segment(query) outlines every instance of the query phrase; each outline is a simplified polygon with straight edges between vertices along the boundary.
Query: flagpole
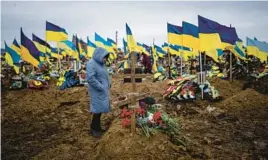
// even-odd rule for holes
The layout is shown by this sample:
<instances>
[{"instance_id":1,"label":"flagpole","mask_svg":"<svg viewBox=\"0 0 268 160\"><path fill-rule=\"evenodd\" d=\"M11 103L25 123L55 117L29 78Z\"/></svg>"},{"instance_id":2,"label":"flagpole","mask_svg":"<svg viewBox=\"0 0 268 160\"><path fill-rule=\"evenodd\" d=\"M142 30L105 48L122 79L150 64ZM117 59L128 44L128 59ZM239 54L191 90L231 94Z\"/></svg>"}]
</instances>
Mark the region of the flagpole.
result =
<instances>
[{"instance_id":1,"label":"flagpole","mask_svg":"<svg viewBox=\"0 0 268 160\"><path fill-rule=\"evenodd\" d=\"M203 100L203 79L202 72L203 74L202 69L202 60L201 51L200 54L200 59L199 57L200 63L199 62L200 68L200 76L201 90L201 94Z\"/></svg>"},{"instance_id":2,"label":"flagpole","mask_svg":"<svg viewBox=\"0 0 268 160\"><path fill-rule=\"evenodd\" d=\"M230 81L232 81L232 55L231 51L229 51L230 57Z\"/></svg>"},{"instance_id":3,"label":"flagpole","mask_svg":"<svg viewBox=\"0 0 268 160\"><path fill-rule=\"evenodd\" d=\"M182 45L181 56L181 60L180 64L181 62L180 67L180 76L182 76L182 64L183 60L182 62L183 52L183 36L182 38Z\"/></svg>"},{"instance_id":4,"label":"flagpole","mask_svg":"<svg viewBox=\"0 0 268 160\"><path fill-rule=\"evenodd\" d=\"M206 75L207 68L206 65L206 52L204 52L204 65L205 69L204 73L205 71L205 77Z\"/></svg>"},{"instance_id":5,"label":"flagpole","mask_svg":"<svg viewBox=\"0 0 268 160\"><path fill-rule=\"evenodd\" d=\"M168 67L169 77L167 78L172 79L171 74L170 66L171 64L171 57L169 49L169 43L168 46Z\"/></svg>"},{"instance_id":6,"label":"flagpole","mask_svg":"<svg viewBox=\"0 0 268 160\"><path fill-rule=\"evenodd\" d=\"M58 62L59 70L61 70L61 65L59 55L60 55L59 51L60 53L59 46L59 42L57 42L58 56L57 55Z\"/></svg>"}]
</instances>

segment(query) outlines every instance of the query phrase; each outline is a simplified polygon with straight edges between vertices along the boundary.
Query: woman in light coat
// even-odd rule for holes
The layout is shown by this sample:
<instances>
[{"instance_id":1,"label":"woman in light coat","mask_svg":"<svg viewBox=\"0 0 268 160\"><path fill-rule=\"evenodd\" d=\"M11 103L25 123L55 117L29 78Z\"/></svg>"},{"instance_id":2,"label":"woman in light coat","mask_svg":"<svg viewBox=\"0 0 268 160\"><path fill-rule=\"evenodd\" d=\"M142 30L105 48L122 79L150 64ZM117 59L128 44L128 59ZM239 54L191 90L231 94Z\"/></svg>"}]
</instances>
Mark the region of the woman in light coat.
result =
<instances>
[{"instance_id":1,"label":"woman in light coat","mask_svg":"<svg viewBox=\"0 0 268 160\"><path fill-rule=\"evenodd\" d=\"M94 52L92 59L88 61L86 66L87 74L88 89L90 96L90 110L93 114L93 116L91 124L91 134L95 137L99 137L102 135L103 131L101 128L100 123L101 114L104 113L110 112L111 109L110 104L110 86L111 86L108 74L105 66L105 62L108 58L109 57L109 53L103 48L97 47Z\"/></svg>"}]
</instances>

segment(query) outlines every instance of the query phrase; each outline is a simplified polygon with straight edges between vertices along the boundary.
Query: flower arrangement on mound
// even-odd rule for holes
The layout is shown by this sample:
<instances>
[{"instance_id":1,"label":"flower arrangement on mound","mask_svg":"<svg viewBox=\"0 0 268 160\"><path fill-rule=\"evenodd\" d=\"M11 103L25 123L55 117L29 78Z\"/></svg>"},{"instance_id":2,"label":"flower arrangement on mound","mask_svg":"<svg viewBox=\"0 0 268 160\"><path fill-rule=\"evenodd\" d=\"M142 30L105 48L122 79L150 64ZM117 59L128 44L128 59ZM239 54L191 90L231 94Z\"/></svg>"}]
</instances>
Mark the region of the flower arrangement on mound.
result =
<instances>
[{"instance_id":1,"label":"flower arrangement on mound","mask_svg":"<svg viewBox=\"0 0 268 160\"><path fill-rule=\"evenodd\" d=\"M175 137L179 137L180 135L180 128L178 120L174 118L172 118L166 113L162 110L161 109L161 105L159 104L155 104L151 105L145 106L140 106L140 107L133 110L127 109L127 107L124 107L121 111L120 117L123 119L122 124L123 127L126 128L131 126L131 121L130 119L133 112L135 111L136 115L136 120L137 126L141 128L143 133L148 137L149 137L155 134L159 131L163 132L169 136L176 143L181 145L185 145L183 141L178 138L173 138Z\"/></svg>"}]
</instances>

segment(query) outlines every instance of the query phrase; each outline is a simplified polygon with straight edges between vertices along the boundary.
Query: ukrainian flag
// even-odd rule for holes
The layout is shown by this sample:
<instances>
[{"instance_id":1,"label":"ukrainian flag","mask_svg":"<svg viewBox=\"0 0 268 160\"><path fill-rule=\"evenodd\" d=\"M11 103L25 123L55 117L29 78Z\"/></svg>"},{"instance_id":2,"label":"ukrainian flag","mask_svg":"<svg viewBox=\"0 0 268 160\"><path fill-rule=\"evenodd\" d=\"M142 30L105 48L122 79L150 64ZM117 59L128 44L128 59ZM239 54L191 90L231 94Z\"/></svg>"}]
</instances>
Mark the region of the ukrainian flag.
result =
<instances>
[{"instance_id":1,"label":"ukrainian flag","mask_svg":"<svg viewBox=\"0 0 268 160\"><path fill-rule=\"evenodd\" d=\"M153 56L153 63L152 68L153 72L157 72L157 63L156 65L158 58L155 47L154 46L153 44L152 48Z\"/></svg>"},{"instance_id":2,"label":"ukrainian flag","mask_svg":"<svg viewBox=\"0 0 268 160\"><path fill-rule=\"evenodd\" d=\"M111 42L109 41L105 41L105 47L108 52L114 53L114 50Z\"/></svg>"},{"instance_id":3,"label":"ukrainian flag","mask_svg":"<svg viewBox=\"0 0 268 160\"><path fill-rule=\"evenodd\" d=\"M87 51L88 57L92 58L90 57L92 57L94 52L97 47L94 43L90 41L88 37L87 38Z\"/></svg>"},{"instance_id":4,"label":"ukrainian flag","mask_svg":"<svg viewBox=\"0 0 268 160\"><path fill-rule=\"evenodd\" d=\"M157 55L162 58L166 56L165 55L168 53L165 51L160 47L156 45L154 45L154 49Z\"/></svg>"},{"instance_id":5,"label":"ukrainian flag","mask_svg":"<svg viewBox=\"0 0 268 160\"><path fill-rule=\"evenodd\" d=\"M195 51L198 51L199 49L200 42L199 41L199 31L198 27L190 23L182 21L184 22L182 23L183 29L183 46L191 48Z\"/></svg>"},{"instance_id":6,"label":"ukrainian flag","mask_svg":"<svg viewBox=\"0 0 268 160\"><path fill-rule=\"evenodd\" d=\"M27 62L30 63L36 67L40 64L40 53L33 42L28 38L25 36L22 30L22 27L21 29L21 58Z\"/></svg>"},{"instance_id":7,"label":"ukrainian flag","mask_svg":"<svg viewBox=\"0 0 268 160\"><path fill-rule=\"evenodd\" d=\"M169 47L169 51L171 54L172 55L182 56L181 55L180 53L183 53L180 51L187 52L191 52L190 48L177 45L174 45L170 44Z\"/></svg>"},{"instance_id":8,"label":"ukrainian flag","mask_svg":"<svg viewBox=\"0 0 268 160\"><path fill-rule=\"evenodd\" d=\"M15 51L16 51L17 54L21 55L21 50L20 46L15 38L11 46L11 48Z\"/></svg>"},{"instance_id":9,"label":"ukrainian flag","mask_svg":"<svg viewBox=\"0 0 268 160\"><path fill-rule=\"evenodd\" d=\"M123 37L123 44L124 54L125 56L128 52L128 47L127 43Z\"/></svg>"},{"instance_id":10,"label":"ukrainian flag","mask_svg":"<svg viewBox=\"0 0 268 160\"><path fill-rule=\"evenodd\" d=\"M80 53L81 54L86 57L87 57L87 43L86 43L81 39L79 40L78 41L78 45Z\"/></svg>"},{"instance_id":11,"label":"ukrainian flag","mask_svg":"<svg viewBox=\"0 0 268 160\"><path fill-rule=\"evenodd\" d=\"M175 45L183 46L181 45L183 45L182 40L183 39L182 32L182 27L167 23L168 40L168 43Z\"/></svg>"},{"instance_id":12,"label":"ukrainian flag","mask_svg":"<svg viewBox=\"0 0 268 160\"><path fill-rule=\"evenodd\" d=\"M152 51L152 47L147 45L143 43L143 48L144 48L146 52L151 53Z\"/></svg>"},{"instance_id":13,"label":"ukrainian flag","mask_svg":"<svg viewBox=\"0 0 268 160\"><path fill-rule=\"evenodd\" d=\"M247 48L246 46L247 50L247 54L249 55L252 55L256 57L258 57L259 51L258 47L256 45L254 40L247 37L246 42L247 40L246 44L247 42Z\"/></svg>"},{"instance_id":14,"label":"ukrainian flag","mask_svg":"<svg viewBox=\"0 0 268 160\"><path fill-rule=\"evenodd\" d=\"M266 42L262 42L258 41L255 37L255 39L251 39L247 37L247 51L248 55L252 55L259 58L262 62L265 61L267 61L268 53L268 44Z\"/></svg>"},{"instance_id":15,"label":"ukrainian flag","mask_svg":"<svg viewBox=\"0 0 268 160\"><path fill-rule=\"evenodd\" d=\"M54 24L47 21L46 22L46 41L63 41L68 39L68 35L65 29L58 26Z\"/></svg>"},{"instance_id":16,"label":"ukrainian flag","mask_svg":"<svg viewBox=\"0 0 268 160\"><path fill-rule=\"evenodd\" d=\"M6 42L4 42L5 44L5 53L6 51L5 57L6 63L14 68L15 71L18 75L19 71L19 66L16 65L19 64L20 60L20 55L15 51L11 48L7 46Z\"/></svg>"},{"instance_id":17,"label":"ukrainian flag","mask_svg":"<svg viewBox=\"0 0 268 160\"><path fill-rule=\"evenodd\" d=\"M239 41L238 40L235 44L234 51L233 53L238 57L241 59L246 60L246 58L245 55L246 57L245 51L243 47L243 42Z\"/></svg>"},{"instance_id":18,"label":"ukrainian flag","mask_svg":"<svg viewBox=\"0 0 268 160\"><path fill-rule=\"evenodd\" d=\"M200 51L205 51L207 55L211 57L214 60L218 62L218 56L219 52L221 52L220 50L222 47L220 36L217 29L220 25L218 23L198 15L199 32L200 46Z\"/></svg>"},{"instance_id":19,"label":"ukrainian flag","mask_svg":"<svg viewBox=\"0 0 268 160\"><path fill-rule=\"evenodd\" d=\"M111 39L109 38L108 37L106 42L109 44L107 46L109 47L109 51L110 49L112 54L110 55L112 59L113 61L113 59L117 59L117 54L116 53L118 49L117 44Z\"/></svg>"},{"instance_id":20,"label":"ukrainian flag","mask_svg":"<svg viewBox=\"0 0 268 160\"><path fill-rule=\"evenodd\" d=\"M237 57L243 60L246 60L244 48L243 50L243 44L242 40L239 39L235 28L229 27L222 25L219 24L218 28L217 29L219 33L221 39L222 49L228 49ZM223 51L222 53L218 54L218 56L219 56L223 55Z\"/></svg>"},{"instance_id":21,"label":"ukrainian flag","mask_svg":"<svg viewBox=\"0 0 268 160\"><path fill-rule=\"evenodd\" d=\"M130 52L138 50L137 49L137 44L135 40L133 35L132 34L131 30L127 23L126 22L126 27L127 41L128 47L130 51Z\"/></svg>"},{"instance_id":22,"label":"ukrainian flag","mask_svg":"<svg viewBox=\"0 0 268 160\"><path fill-rule=\"evenodd\" d=\"M106 40L100 36L100 35L95 32L95 43L97 47L100 47L105 48L106 42Z\"/></svg>"},{"instance_id":23,"label":"ukrainian flag","mask_svg":"<svg viewBox=\"0 0 268 160\"><path fill-rule=\"evenodd\" d=\"M128 60L129 56L129 50L128 45L124 38L123 37L123 42L124 56L125 54L124 58L127 59L123 61L123 63L122 67L125 68L129 68L129 64Z\"/></svg>"},{"instance_id":24,"label":"ukrainian flag","mask_svg":"<svg viewBox=\"0 0 268 160\"><path fill-rule=\"evenodd\" d=\"M109 42L113 45L112 46L115 51L119 48L118 47L115 41L109 38L107 38L107 42Z\"/></svg>"},{"instance_id":25,"label":"ukrainian flag","mask_svg":"<svg viewBox=\"0 0 268 160\"><path fill-rule=\"evenodd\" d=\"M60 44L61 48L63 48L67 54L78 60L79 60L79 54L76 49L75 45L73 44L74 43L68 40L64 40L66 41L62 41Z\"/></svg>"},{"instance_id":26,"label":"ukrainian flag","mask_svg":"<svg viewBox=\"0 0 268 160\"><path fill-rule=\"evenodd\" d=\"M106 41L105 45L105 49L109 52L110 52L109 56L109 60L113 60L117 58L117 56L115 52L111 42L110 41Z\"/></svg>"},{"instance_id":27,"label":"ukrainian flag","mask_svg":"<svg viewBox=\"0 0 268 160\"><path fill-rule=\"evenodd\" d=\"M54 58L59 59L57 58L62 59L63 57L63 55L61 55L61 51L60 49L58 53L58 49L56 48L51 47L51 56Z\"/></svg>"},{"instance_id":28,"label":"ukrainian flag","mask_svg":"<svg viewBox=\"0 0 268 160\"><path fill-rule=\"evenodd\" d=\"M49 44L40 38L33 34L32 33L32 38L33 42L37 48L40 52L40 60L41 62L45 60L46 54L51 52L51 48Z\"/></svg>"},{"instance_id":29,"label":"ukrainian flag","mask_svg":"<svg viewBox=\"0 0 268 160\"><path fill-rule=\"evenodd\" d=\"M259 54L258 54L260 59L262 62L267 61L268 55L268 43L259 41L258 41L255 37L256 41L255 39L255 43L259 50Z\"/></svg>"},{"instance_id":30,"label":"ukrainian flag","mask_svg":"<svg viewBox=\"0 0 268 160\"><path fill-rule=\"evenodd\" d=\"M162 48L167 54L169 46L168 43L164 42L163 46L162 44Z\"/></svg>"},{"instance_id":31,"label":"ukrainian flag","mask_svg":"<svg viewBox=\"0 0 268 160\"><path fill-rule=\"evenodd\" d=\"M85 55L82 43L84 42L80 42L82 41L78 39L77 35L73 36L73 42L78 53L79 57L79 59L82 59L82 57L86 57L86 53Z\"/></svg>"},{"instance_id":32,"label":"ukrainian flag","mask_svg":"<svg viewBox=\"0 0 268 160\"><path fill-rule=\"evenodd\" d=\"M236 29L231 27L228 27L223 25L219 25L218 30L221 40L222 48L223 50L227 48L228 47L232 46L236 44L236 41L240 41L236 32Z\"/></svg>"},{"instance_id":33,"label":"ukrainian flag","mask_svg":"<svg viewBox=\"0 0 268 160\"><path fill-rule=\"evenodd\" d=\"M144 52L144 49L142 44L138 42L137 43L137 51L140 52Z\"/></svg>"}]
</instances>

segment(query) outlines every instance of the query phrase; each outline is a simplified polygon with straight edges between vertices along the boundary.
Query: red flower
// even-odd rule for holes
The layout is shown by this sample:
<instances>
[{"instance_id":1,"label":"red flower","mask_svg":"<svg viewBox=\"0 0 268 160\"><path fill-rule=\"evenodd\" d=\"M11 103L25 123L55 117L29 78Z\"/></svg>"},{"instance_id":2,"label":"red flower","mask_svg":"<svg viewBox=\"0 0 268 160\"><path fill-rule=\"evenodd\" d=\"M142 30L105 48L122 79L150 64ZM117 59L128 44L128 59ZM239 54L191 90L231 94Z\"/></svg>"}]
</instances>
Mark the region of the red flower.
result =
<instances>
[{"instance_id":1,"label":"red flower","mask_svg":"<svg viewBox=\"0 0 268 160\"><path fill-rule=\"evenodd\" d=\"M123 129L124 128L129 127L131 125L131 121L127 118L125 118L122 122Z\"/></svg>"},{"instance_id":2,"label":"red flower","mask_svg":"<svg viewBox=\"0 0 268 160\"><path fill-rule=\"evenodd\" d=\"M133 111L129 111L125 108L123 108L120 115L121 118L130 117L132 116L130 115L134 112Z\"/></svg>"},{"instance_id":3,"label":"red flower","mask_svg":"<svg viewBox=\"0 0 268 160\"><path fill-rule=\"evenodd\" d=\"M141 116L145 115L145 110L142 108L138 108L137 107L136 112L138 115L143 115Z\"/></svg>"},{"instance_id":4,"label":"red flower","mask_svg":"<svg viewBox=\"0 0 268 160\"><path fill-rule=\"evenodd\" d=\"M156 121L161 120L161 113L159 111L157 112L153 115L153 118L154 122L158 122Z\"/></svg>"}]
</instances>

